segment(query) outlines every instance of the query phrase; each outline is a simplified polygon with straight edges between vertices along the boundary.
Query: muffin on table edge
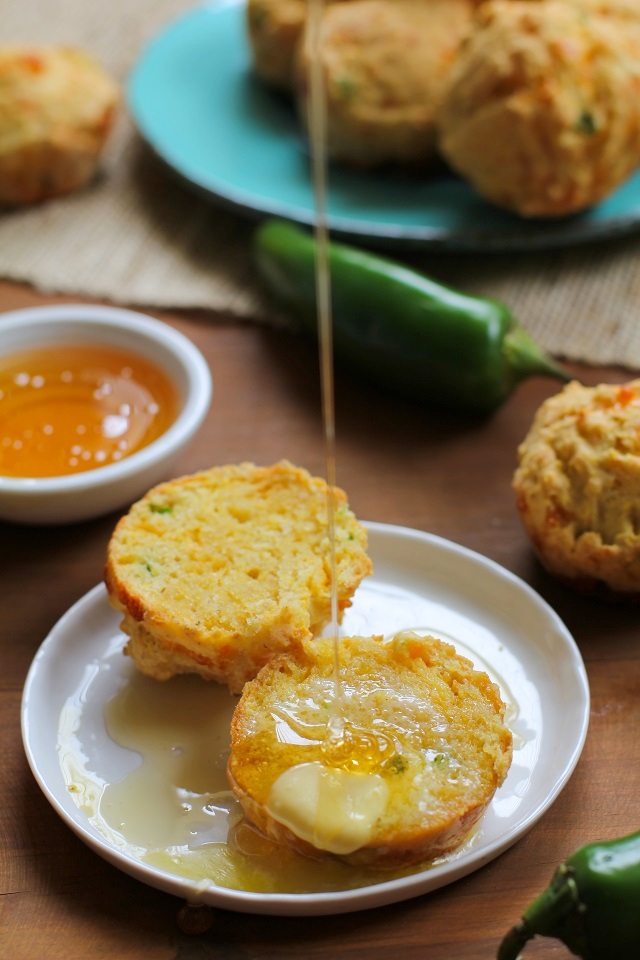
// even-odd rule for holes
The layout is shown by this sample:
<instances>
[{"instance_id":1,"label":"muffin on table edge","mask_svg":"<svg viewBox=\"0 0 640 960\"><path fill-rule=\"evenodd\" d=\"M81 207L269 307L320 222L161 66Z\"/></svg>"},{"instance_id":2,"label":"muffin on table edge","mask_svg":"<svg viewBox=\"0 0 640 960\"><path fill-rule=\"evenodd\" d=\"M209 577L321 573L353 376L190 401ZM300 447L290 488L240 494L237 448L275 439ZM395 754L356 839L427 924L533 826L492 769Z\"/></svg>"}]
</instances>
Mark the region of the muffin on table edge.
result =
<instances>
[{"instance_id":1,"label":"muffin on table edge","mask_svg":"<svg viewBox=\"0 0 640 960\"><path fill-rule=\"evenodd\" d=\"M639 600L640 596L640 378L625 384L602 384L590 388L574 381L541 405L526 437L518 448L518 464L513 480L519 514L540 560L550 573L575 589L611 599Z\"/></svg>"}]
</instances>

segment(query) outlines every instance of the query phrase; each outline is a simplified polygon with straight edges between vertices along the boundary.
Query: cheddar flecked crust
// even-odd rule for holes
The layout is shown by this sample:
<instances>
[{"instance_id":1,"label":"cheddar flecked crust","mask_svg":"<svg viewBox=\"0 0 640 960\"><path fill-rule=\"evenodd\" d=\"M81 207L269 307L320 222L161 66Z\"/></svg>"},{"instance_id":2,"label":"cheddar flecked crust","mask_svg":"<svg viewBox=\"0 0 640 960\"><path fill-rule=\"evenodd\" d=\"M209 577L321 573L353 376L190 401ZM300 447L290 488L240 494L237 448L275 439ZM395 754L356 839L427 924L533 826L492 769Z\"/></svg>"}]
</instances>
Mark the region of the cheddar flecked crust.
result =
<instances>
[{"instance_id":1,"label":"cheddar flecked crust","mask_svg":"<svg viewBox=\"0 0 640 960\"><path fill-rule=\"evenodd\" d=\"M575 381L542 404L526 437L518 449L519 463L513 482L522 521L543 564L552 574L580 590L599 594L606 598L640 599L640 379L626 384L586 387Z\"/></svg>"},{"instance_id":2,"label":"cheddar flecked crust","mask_svg":"<svg viewBox=\"0 0 640 960\"><path fill-rule=\"evenodd\" d=\"M331 620L330 557L327 523L327 484L284 460L268 468L246 463L221 467L159 485L138 501L118 523L108 546L105 580L111 605L124 614L122 629L130 637L126 649L143 672L162 681L178 673L195 673L227 685L235 693L276 653L298 648ZM340 618L362 578L371 572L366 533L349 508L343 491L335 487L337 598Z\"/></svg>"},{"instance_id":3,"label":"cheddar flecked crust","mask_svg":"<svg viewBox=\"0 0 640 960\"><path fill-rule=\"evenodd\" d=\"M436 156L436 114L447 88L449 75L461 41L471 20L474 0L357 0L328 7L323 15L320 43L321 67L326 89L326 131L328 152L335 159L359 169L391 164L427 167ZM313 55L308 44L303 42L296 51L295 78L301 116L309 134L311 127L309 104L309 77Z\"/></svg>"},{"instance_id":4,"label":"cheddar flecked crust","mask_svg":"<svg viewBox=\"0 0 640 960\"><path fill-rule=\"evenodd\" d=\"M340 638L341 716L356 746L327 760L327 724L334 701L334 653L332 640L324 638L305 644L302 651L275 657L245 689L234 714L231 729L231 752L228 768L229 780L250 821L267 836L313 858L335 856L345 862L384 870L426 862L456 849L469 835L507 775L512 757L512 735L505 723L505 707L497 686L449 643L405 631L387 642L378 637ZM314 764L349 769L374 775L388 797L371 826L370 835L360 848L343 853L319 848L272 813L270 801L277 778L299 765ZM380 755L368 751L367 738L382 743ZM365 736L363 756L357 740L363 732ZM320 802L317 815L322 818L327 810Z\"/></svg>"},{"instance_id":5,"label":"cheddar flecked crust","mask_svg":"<svg viewBox=\"0 0 640 960\"><path fill-rule=\"evenodd\" d=\"M305 28L308 6L307 0L247 0L246 16L248 36L251 48L253 69L261 80L273 87L291 93L294 85L294 65L297 48L302 38ZM352 0L324 0L325 5L342 2L352 2Z\"/></svg>"},{"instance_id":6,"label":"cheddar flecked crust","mask_svg":"<svg viewBox=\"0 0 640 960\"><path fill-rule=\"evenodd\" d=\"M95 172L104 144L111 129L120 95L118 85L85 51L71 47L44 45L9 45L0 47L0 204L16 206L34 203L73 191L85 185Z\"/></svg>"},{"instance_id":7,"label":"cheddar flecked crust","mask_svg":"<svg viewBox=\"0 0 640 960\"><path fill-rule=\"evenodd\" d=\"M491 0L479 6L470 31L450 72L448 86L438 116L439 147L446 161L484 197L493 203L525 217L563 217L598 203L621 184L640 164L640 7L620 0Z\"/></svg>"}]
</instances>

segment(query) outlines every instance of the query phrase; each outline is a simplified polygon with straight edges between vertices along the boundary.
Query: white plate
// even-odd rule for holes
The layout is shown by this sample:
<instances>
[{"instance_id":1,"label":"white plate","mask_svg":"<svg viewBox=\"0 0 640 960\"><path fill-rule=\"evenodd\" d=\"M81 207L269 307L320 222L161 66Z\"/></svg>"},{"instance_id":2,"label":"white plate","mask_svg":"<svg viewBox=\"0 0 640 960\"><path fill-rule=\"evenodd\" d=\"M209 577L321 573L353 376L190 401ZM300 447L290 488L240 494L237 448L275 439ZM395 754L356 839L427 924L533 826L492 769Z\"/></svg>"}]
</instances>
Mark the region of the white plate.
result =
<instances>
[{"instance_id":1,"label":"white plate","mask_svg":"<svg viewBox=\"0 0 640 960\"><path fill-rule=\"evenodd\" d=\"M518 706L510 723L514 732L514 760L506 781L495 797L473 842L459 856L414 874L353 889L310 893L254 893L190 880L144 863L115 835L107 838L78 806L63 775L61 746L70 703L75 704L76 732L88 754L87 764L104 783L120 780L137 761L136 755L111 742L105 727L104 705L132 679L135 671L129 660L120 654L119 617L108 605L102 585L93 589L63 616L39 649L27 677L22 704L23 741L30 766L43 792L66 823L95 851L128 874L171 894L230 910L283 915L322 915L365 909L414 897L442 886L481 867L520 838L543 815L564 787L580 756L588 727L589 691L584 664L573 639L554 611L527 585L494 562L453 543L412 529L373 523L367 524L375 574L361 585L342 627L342 634L389 633L411 628L428 631L451 640L501 685L504 698Z\"/></svg>"}]
</instances>

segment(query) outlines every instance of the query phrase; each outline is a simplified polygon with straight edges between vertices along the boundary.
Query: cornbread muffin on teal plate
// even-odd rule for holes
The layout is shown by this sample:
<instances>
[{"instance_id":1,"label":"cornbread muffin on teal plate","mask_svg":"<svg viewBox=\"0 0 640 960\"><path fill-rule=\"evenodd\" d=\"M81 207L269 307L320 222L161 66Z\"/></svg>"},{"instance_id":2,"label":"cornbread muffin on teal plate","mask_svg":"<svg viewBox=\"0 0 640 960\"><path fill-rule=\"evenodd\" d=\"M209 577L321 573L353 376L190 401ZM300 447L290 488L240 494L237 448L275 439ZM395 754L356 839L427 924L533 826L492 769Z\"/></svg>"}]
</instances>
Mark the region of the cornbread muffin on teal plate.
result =
<instances>
[{"instance_id":1,"label":"cornbread muffin on teal plate","mask_svg":"<svg viewBox=\"0 0 640 960\"><path fill-rule=\"evenodd\" d=\"M518 452L519 462L513 481L520 516L542 563L552 574L581 591L593 592L611 598L640 598L640 379L626 384L586 387L575 381L542 404Z\"/></svg>"},{"instance_id":2,"label":"cornbread muffin on teal plate","mask_svg":"<svg viewBox=\"0 0 640 960\"><path fill-rule=\"evenodd\" d=\"M179 673L196 673L229 686L236 694L274 654L301 647L302 643L320 632L331 619L331 569L327 519L328 484L284 460L272 466L259 467L249 463L219 467L159 485L136 503L117 525L108 546L105 580L111 605L124 614L122 628L129 638L126 649L141 671L161 681ZM340 619L361 580L371 572L366 532L349 508L344 491L334 487L336 542L337 599Z\"/></svg>"},{"instance_id":3,"label":"cornbread muffin on teal plate","mask_svg":"<svg viewBox=\"0 0 640 960\"><path fill-rule=\"evenodd\" d=\"M447 89L450 73L461 41L470 23L474 4L472 0L358 0L327 7L323 16L320 41L321 70L326 90L326 127L328 153L335 159L355 167L368 168L386 164L428 168L436 156L436 114ZM295 67L295 80L302 118L309 131L309 75L311 64L311 52L303 42L298 49Z\"/></svg>"},{"instance_id":4,"label":"cornbread muffin on teal plate","mask_svg":"<svg viewBox=\"0 0 640 960\"><path fill-rule=\"evenodd\" d=\"M293 91L294 63L297 49L304 31L307 17L308 0L247 0L247 29L252 55L253 68L260 79L277 89L289 92ZM348 0L324 0L324 5L341 2L348 2Z\"/></svg>"},{"instance_id":5,"label":"cornbread muffin on teal plate","mask_svg":"<svg viewBox=\"0 0 640 960\"><path fill-rule=\"evenodd\" d=\"M309 857L336 857L344 862L380 869L393 869L425 862L453 851L467 839L507 774L512 758L512 736L505 722L505 705L496 684L449 643L404 631L386 642L380 637L340 638L341 697L335 698L333 644L329 638L304 645L304 650L275 657L244 690L231 724L232 747L228 768L230 782L248 817L261 832Z\"/></svg>"},{"instance_id":6,"label":"cornbread muffin on teal plate","mask_svg":"<svg viewBox=\"0 0 640 960\"><path fill-rule=\"evenodd\" d=\"M634 17L631 5L621 0L491 0L479 6L470 31L452 68L447 89L438 114L439 147L447 162L483 196L494 204L525 217L561 217L587 209L611 194L640 165L640 6Z\"/></svg>"}]
</instances>

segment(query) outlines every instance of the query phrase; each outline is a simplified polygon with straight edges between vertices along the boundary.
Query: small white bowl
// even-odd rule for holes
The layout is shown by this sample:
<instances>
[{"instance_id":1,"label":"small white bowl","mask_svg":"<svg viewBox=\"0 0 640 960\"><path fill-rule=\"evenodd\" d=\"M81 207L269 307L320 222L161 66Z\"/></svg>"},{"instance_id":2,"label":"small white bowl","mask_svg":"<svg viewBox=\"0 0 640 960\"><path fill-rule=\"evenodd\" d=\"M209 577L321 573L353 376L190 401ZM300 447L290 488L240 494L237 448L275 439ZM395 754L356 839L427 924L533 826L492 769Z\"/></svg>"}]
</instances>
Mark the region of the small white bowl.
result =
<instances>
[{"instance_id":1,"label":"small white bowl","mask_svg":"<svg viewBox=\"0 0 640 960\"><path fill-rule=\"evenodd\" d=\"M5 356L35 347L64 343L103 344L137 353L164 370L178 390L179 412L171 426L152 443L118 462L84 472L47 478L21 478L0 476L0 519L30 524L59 524L89 519L129 505L155 484L168 477L182 452L203 422L210 405L213 388L211 374L203 356L190 340L166 324L142 314L124 309L90 305L55 305L18 310L0 314L0 354Z\"/></svg>"}]
</instances>

